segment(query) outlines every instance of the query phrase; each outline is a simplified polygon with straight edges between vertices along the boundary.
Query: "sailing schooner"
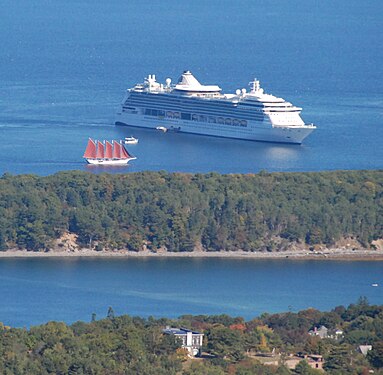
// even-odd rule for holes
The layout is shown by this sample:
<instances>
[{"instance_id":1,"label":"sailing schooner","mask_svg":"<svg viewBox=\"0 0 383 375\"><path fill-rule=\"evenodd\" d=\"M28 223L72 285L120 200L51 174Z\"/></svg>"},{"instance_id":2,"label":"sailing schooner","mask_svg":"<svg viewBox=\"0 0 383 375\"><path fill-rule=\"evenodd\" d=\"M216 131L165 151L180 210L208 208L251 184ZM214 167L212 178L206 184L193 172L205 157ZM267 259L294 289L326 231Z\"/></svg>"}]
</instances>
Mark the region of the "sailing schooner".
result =
<instances>
[{"instance_id":1,"label":"sailing schooner","mask_svg":"<svg viewBox=\"0 0 383 375\"><path fill-rule=\"evenodd\" d=\"M131 160L133 160L137 158L131 155L130 155L124 146L121 141L117 141L113 140L112 142L106 141L101 141L93 140L89 138L87 146L85 152L83 156L89 164L104 165L125 165Z\"/></svg>"}]
</instances>

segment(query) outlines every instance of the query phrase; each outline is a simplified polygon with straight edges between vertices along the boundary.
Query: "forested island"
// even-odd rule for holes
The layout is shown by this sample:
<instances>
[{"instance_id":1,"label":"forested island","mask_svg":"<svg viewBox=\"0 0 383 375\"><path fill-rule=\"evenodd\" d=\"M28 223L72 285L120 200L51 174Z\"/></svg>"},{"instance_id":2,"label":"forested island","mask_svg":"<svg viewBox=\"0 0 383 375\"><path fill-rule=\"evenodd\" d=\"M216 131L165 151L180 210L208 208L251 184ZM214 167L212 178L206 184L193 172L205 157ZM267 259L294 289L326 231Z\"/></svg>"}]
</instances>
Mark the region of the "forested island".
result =
<instances>
[{"instance_id":1,"label":"forested island","mask_svg":"<svg viewBox=\"0 0 383 375\"><path fill-rule=\"evenodd\" d=\"M12 328L0 324L0 373L18 375L71 374L119 374L174 375L178 374L193 375L202 374L209 375L236 374L240 375L303 374L309 375L322 374L383 374L383 306L370 305L364 297L347 307L339 306L328 312L321 312L312 308L295 313L264 314L249 321L225 315L209 316L196 316L186 315L174 320L123 316L116 316L110 307L106 318L99 320L93 315L91 323L79 322L70 325L60 322L53 322L29 328ZM201 357L191 359L182 347L182 343L173 336L163 334L165 326L184 327L204 333ZM326 336L316 334L319 327L326 327ZM321 370L316 369L315 362L310 362L310 357L319 362Z\"/></svg>"},{"instance_id":2,"label":"forested island","mask_svg":"<svg viewBox=\"0 0 383 375\"><path fill-rule=\"evenodd\" d=\"M136 253L147 249L152 252L163 251L174 253L199 251L204 252L235 251L256 252L280 252L290 249L302 248L313 251L321 246L334 247L342 241L345 246L368 249L380 249L383 230L383 171L346 171L299 173L268 173L263 171L258 174L237 175L168 173L164 172L143 172L124 174L93 174L79 171L63 172L45 177L33 175L3 175L0 179L0 247L2 251L21 249L33 252L43 252L51 250L70 250L74 248L86 248L99 251L111 251L128 250Z\"/></svg>"}]
</instances>

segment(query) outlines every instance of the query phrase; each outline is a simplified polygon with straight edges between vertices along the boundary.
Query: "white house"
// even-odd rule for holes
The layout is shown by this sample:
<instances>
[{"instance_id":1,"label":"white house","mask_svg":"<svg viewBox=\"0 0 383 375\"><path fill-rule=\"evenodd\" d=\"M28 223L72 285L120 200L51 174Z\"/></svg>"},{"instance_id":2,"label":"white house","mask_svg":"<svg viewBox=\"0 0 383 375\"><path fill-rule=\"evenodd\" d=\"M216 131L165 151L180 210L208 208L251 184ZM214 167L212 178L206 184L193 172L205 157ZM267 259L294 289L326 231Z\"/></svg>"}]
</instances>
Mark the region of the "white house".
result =
<instances>
[{"instance_id":1,"label":"white house","mask_svg":"<svg viewBox=\"0 0 383 375\"><path fill-rule=\"evenodd\" d=\"M200 355L201 351L201 348L203 344L203 334L198 332L182 328L178 328L166 327L163 331L164 334L173 335L178 338L182 339L182 348L188 349L189 355L194 356Z\"/></svg>"},{"instance_id":2,"label":"white house","mask_svg":"<svg viewBox=\"0 0 383 375\"><path fill-rule=\"evenodd\" d=\"M308 334L312 336L318 336L322 339L327 338L329 337L328 333L328 329L324 326L323 325L319 327L320 328L314 327L314 329L309 331Z\"/></svg>"}]
</instances>

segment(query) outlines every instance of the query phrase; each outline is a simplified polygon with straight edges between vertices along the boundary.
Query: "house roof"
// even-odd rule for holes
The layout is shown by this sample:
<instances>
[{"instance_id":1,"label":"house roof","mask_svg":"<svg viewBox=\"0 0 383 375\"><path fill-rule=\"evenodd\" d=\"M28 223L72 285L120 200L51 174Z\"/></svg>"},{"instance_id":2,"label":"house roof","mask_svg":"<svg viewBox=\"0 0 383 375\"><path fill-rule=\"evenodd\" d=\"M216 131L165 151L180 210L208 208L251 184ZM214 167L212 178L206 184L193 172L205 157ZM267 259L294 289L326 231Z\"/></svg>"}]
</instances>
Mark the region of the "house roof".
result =
<instances>
[{"instance_id":1,"label":"house roof","mask_svg":"<svg viewBox=\"0 0 383 375\"><path fill-rule=\"evenodd\" d=\"M166 334L181 335L187 335L188 332L191 332L192 334L199 335L203 335L203 334L199 332L186 329L182 328L167 327L161 331Z\"/></svg>"},{"instance_id":2,"label":"house roof","mask_svg":"<svg viewBox=\"0 0 383 375\"><path fill-rule=\"evenodd\" d=\"M372 350L372 345L360 345L359 348L360 352L364 355L366 356L369 350Z\"/></svg>"}]
</instances>

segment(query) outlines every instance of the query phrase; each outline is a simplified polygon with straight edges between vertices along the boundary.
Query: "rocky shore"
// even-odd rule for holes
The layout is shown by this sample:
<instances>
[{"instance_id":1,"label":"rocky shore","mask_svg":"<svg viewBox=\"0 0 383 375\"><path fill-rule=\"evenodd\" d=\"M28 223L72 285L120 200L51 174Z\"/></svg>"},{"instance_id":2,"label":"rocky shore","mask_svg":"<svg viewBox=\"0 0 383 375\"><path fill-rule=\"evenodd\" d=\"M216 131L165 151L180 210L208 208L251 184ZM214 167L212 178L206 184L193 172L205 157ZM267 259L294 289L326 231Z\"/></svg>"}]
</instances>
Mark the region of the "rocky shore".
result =
<instances>
[{"instance_id":1,"label":"rocky shore","mask_svg":"<svg viewBox=\"0 0 383 375\"><path fill-rule=\"evenodd\" d=\"M202 251L186 252L178 252L178 253L162 251L155 252L147 250L138 252L122 250L114 251L99 251L84 249L57 251L36 252L23 250L11 250L0 252L0 258L13 258L32 257L34 258L47 257L118 257L153 258L157 257L162 258L168 257L189 258L213 258L268 259L292 259L311 260L313 259L322 260L326 259L331 260L383 260L383 250L347 249L338 248L336 249L328 249L320 251L304 251L300 250L277 252L254 252L234 251L206 252Z\"/></svg>"}]
</instances>

